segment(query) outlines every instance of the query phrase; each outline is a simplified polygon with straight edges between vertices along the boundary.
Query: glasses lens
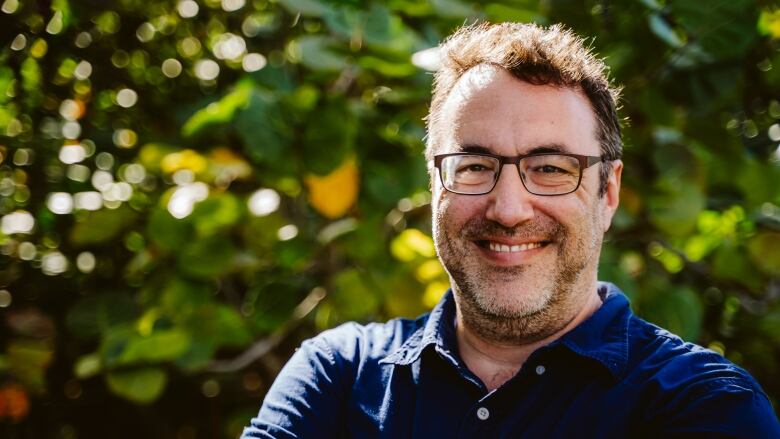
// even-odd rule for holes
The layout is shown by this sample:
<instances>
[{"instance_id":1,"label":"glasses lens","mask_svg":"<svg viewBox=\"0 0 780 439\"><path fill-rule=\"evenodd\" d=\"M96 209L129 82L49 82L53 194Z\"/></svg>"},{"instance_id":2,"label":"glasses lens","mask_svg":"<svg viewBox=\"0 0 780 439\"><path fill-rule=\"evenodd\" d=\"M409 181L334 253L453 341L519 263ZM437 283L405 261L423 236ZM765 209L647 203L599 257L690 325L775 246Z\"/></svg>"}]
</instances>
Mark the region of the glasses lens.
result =
<instances>
[{"instance_id":1,"label":"glasses lens","mask_svg":"<svg viewBox=\"0 0 780 439\"><path fill-rule=\"evenodd\" d=\"M562 155L541 155L523 158L520 162L520 172L528 190L534 194L549 195L562 194L574 191L577 187L580 177L580 168L579 161L573 157Z\"/></svg>"},{"instance_id":2,"label":"glasses lens","mask_svg":"<svg viewBox=\"0 0 780 439\"><path fill-rule=\"evenodd\" d=\"M489 192L493 187L499 167L499 162L496 158L477 155L456 155L445 157L441 163L440 170L442 183L446 189L455 192L465 194L479 194Z\"/></svg>"}]
</instances>

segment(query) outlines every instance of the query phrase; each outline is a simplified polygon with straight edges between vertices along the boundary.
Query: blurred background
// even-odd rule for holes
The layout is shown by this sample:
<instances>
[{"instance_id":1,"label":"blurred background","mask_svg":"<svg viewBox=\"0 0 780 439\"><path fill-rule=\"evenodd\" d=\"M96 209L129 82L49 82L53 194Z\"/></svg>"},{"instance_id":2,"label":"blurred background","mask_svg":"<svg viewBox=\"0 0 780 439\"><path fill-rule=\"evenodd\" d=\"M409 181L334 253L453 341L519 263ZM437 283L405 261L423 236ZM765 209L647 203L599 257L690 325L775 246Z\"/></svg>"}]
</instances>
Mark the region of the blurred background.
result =
<instances>
[{"instance_id":1,"label":"blurred background","mask_svg":"<svg viewBox=\"0 0 780 439\"><path fill-rule=\"evenodd\" d=\"M758 0L605 0L381 1L345 0L79 0L0 0L0 435L4 438L235 438L257 409L274 376L301 340L347 320L369 321L421 314L435 304L448 285L430 238L429 195L422 139L438 42L460 25L478 20L565 23L589 41L624 87L625 165L621 204L601 259L600 278L616 282L631 298L634 310L645 318L724 355L754 373L777 405L780 389L780 10L775 2Z\"/></svg>"}]
</instances>

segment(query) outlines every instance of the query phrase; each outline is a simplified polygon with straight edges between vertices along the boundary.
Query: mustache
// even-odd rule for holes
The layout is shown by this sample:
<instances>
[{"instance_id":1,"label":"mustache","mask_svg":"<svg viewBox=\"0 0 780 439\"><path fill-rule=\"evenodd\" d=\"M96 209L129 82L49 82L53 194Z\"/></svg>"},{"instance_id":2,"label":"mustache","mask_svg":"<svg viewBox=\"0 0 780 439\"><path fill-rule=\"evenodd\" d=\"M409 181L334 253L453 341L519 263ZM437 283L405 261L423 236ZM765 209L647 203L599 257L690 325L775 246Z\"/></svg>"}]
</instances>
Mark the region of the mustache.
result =
<instances>
[{"instance_id":1,"label":"mustache","mask_svg":"<svg viewBox=\"0 0 780 439\"><path fill-rule=\"evenodd\" d=\"M479 240L489 238L498 238L503 237L517 239L537 239L541 238L547 241L560 241L565 235L565 229L560 223L553 221L546 222L534 221L511 227L507 227L494 221L483 218L473 218L465 223L461 230L462 237L469 240Z\"/></svg>"}]
</instances>

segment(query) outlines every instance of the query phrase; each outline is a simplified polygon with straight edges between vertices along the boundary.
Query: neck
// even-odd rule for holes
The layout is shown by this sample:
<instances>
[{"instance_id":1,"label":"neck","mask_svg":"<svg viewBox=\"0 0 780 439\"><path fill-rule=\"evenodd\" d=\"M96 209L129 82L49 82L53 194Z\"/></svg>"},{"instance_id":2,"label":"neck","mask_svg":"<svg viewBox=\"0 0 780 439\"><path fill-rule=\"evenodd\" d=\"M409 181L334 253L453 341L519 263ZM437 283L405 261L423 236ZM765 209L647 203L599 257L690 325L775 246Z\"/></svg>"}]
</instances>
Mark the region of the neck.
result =
<instances>
[{"instance_id":1,"label":"neck","mask_svg":"<svg viewBox=\"0 0 780 439\"><path fill-rule=\"evenodd\" d=\"M597 310L602 303L594 280L592 287L585 289L590 293L581 295L581 303L576 304L575 310L569 318L559 322L560 327L554 328L543 337L522 338L512 341L491 339L473 328L458 305L456 314L456 336L459 350L461 357L469 369L478 376L490 391L499 387L514 376L532 353L541 347L548 345L579 325Z\"/></svg>"}]
</instances>

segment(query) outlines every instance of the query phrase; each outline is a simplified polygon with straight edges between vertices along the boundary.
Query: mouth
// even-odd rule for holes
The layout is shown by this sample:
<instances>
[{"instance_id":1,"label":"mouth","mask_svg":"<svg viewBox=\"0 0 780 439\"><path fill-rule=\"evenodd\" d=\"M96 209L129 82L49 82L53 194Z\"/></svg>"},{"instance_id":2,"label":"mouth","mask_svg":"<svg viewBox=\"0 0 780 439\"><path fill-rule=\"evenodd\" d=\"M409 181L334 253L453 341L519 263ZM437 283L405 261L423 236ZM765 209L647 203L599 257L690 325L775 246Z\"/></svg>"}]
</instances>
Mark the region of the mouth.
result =
<instances>
[{"instance_id":1,"label":"mouth","mask_svg":"<svg viewBox=\"0 0 780 439\"><path fill-rule=\"evenodd\" d=\"M549 241L540 241L517 244L507 244L489 240L478 240L474 242L480 247L498 253L518 253L536 249L543 247L549 244Z\"/></svg>"}]
</instances>

